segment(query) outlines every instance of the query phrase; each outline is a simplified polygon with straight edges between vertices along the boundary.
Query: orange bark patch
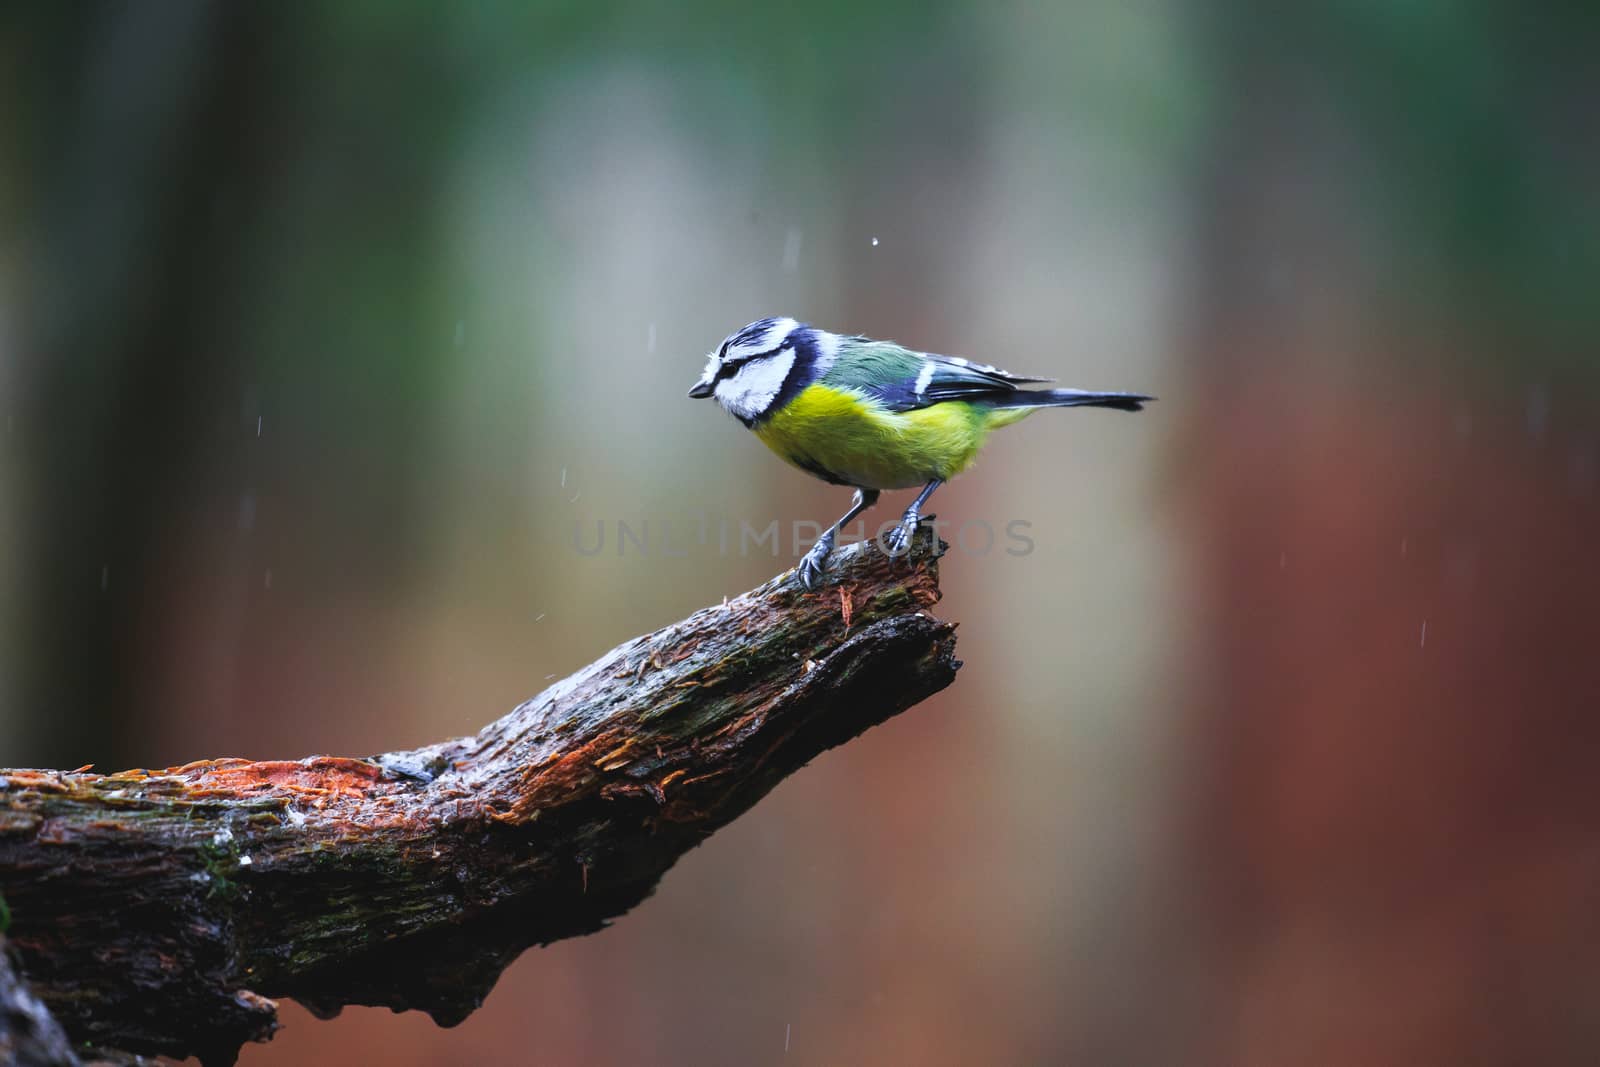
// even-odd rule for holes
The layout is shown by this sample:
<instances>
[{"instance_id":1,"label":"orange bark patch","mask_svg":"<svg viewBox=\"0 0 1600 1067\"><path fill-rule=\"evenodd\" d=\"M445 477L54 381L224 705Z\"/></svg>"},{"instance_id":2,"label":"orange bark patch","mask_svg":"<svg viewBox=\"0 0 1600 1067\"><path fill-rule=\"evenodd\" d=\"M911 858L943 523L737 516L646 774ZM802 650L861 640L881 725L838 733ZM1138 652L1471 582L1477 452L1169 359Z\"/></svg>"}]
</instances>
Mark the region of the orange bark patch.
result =
<instances>
[{"instance_id":1,"label":"orange bark patch","mask_svg":"<svg viewBox=\"0 0 1600 1067\"><path fill-rule=\"evenodd\" d=\"M382 779L382 768L367 761L340 757L312 757L301 761L252 761L233 759L203 761L167 770L165 774L187 780L192 795L216 797L254 795L270 792L365 798L375 792Z\"/></svg>"}]
</instances>

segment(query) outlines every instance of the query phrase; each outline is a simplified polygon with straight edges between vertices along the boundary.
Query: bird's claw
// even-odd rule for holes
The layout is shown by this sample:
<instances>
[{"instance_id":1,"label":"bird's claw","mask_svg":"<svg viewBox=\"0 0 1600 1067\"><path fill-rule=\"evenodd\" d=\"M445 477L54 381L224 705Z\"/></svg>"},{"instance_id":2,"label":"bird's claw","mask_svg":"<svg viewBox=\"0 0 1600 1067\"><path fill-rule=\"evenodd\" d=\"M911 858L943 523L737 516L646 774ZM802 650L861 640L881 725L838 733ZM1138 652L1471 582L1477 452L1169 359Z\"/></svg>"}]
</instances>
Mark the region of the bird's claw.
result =
<instances>
[{"instance_id":1,"label":"bird's claw","mask_svg":"<svg viewBox=\"0 0 1600 1067\"><path fill-rule=\"evenodd\" d=\"M891 557L899 557L908 554L918 526L925 518L912 512L907 512L897 526L884 536L884 547ZM927 516L930 520L933 516Z\"/></svg>"},{"instance_id":2,"label":"bird's claw","mask_svg":"<svg viewBox=\"0 0 1600 1067\"><path fill-rule=\"evenodd\" d=\"M817 540L802 559L796 569L798 579L803 587L808 591L814 590L820 585L825 571L827 559L833 548L834 540L830 532Z\"/></svg>"}]
</instances>

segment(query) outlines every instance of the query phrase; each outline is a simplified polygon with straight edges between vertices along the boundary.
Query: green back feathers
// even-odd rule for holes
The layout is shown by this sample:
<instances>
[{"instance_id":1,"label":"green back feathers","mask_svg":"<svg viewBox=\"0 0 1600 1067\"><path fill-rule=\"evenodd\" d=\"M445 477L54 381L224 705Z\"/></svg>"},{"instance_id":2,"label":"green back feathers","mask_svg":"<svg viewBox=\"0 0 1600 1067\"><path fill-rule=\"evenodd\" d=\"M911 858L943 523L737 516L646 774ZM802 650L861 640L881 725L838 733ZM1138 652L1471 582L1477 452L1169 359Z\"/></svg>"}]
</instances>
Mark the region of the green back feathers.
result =
<instances>
[{"instance_id":1,"label":"green back feathers","mask_svg":"<svg viewBox=\"0 0 1600 1067\"><path fill-rule=\"evenodd\" d=\"M915 382L925 362L921 355L891 342L874 341L863 337L843 337L834 365L821 377L822 383L839 388L853 389L870 395L899 383Z\"/></svg>"}]
</instances>

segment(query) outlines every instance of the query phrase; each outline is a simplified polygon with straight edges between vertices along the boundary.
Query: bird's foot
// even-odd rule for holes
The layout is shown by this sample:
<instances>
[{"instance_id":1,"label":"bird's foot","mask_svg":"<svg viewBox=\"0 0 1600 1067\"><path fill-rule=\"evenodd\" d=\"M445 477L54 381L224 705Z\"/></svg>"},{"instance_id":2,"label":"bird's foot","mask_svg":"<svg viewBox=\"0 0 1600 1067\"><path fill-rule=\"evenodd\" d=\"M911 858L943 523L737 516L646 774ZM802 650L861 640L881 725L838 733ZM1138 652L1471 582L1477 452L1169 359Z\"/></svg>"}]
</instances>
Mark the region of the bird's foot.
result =
<instances>
[{"instance_id":1,"label":"bird's foot","mask_svg":"<svg viewBox=\"0 0 1600 1067\"><path fill-rule=\"evenodd\" d=\"M796 570L798 579L803 587L809 591L816 589L822 582L827 560L834 546L835 538L831 529L819 538L807 552L800 562Z\"/></svg>"},{"instance_id":2,"label":"bird's foot","mask_svg":"<svg viewBox=\"0 0 1600 1067\"><path fill-rule=\"evenodd\" d=\"M901 521L896 527L885 534L882 545L891 557L905 556L909 551L918 526L922 521L934 519L933 515L921 516L916 512L908 510L903 516Z\"/></svg>"}]
</instances>

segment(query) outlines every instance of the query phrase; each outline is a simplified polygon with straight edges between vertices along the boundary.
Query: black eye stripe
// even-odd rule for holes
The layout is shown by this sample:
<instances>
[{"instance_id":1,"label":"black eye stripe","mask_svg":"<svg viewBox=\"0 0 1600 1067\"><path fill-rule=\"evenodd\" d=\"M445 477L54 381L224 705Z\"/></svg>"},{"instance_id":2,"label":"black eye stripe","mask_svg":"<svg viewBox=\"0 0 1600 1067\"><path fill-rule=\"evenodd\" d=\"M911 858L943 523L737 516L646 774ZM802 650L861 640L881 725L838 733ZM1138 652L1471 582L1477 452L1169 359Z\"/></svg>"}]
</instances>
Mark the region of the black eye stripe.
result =
<instances>
[{"instance_id":1,"label":"black eye stripe","mask_svg":"<svg viewBox=\"0 0 1600 1067\"><path fill-rule=\"evenodd\" d=\"M719 354L720 364L715 378L719 380L733 373L752 360L768 358L778 355L785 351L793 348L792 342L786 340L781 345L770 351L739 356L731 359L727 358L725 354L728 345L724 343L723 354Z\"/></svg>"}]
</instances>

